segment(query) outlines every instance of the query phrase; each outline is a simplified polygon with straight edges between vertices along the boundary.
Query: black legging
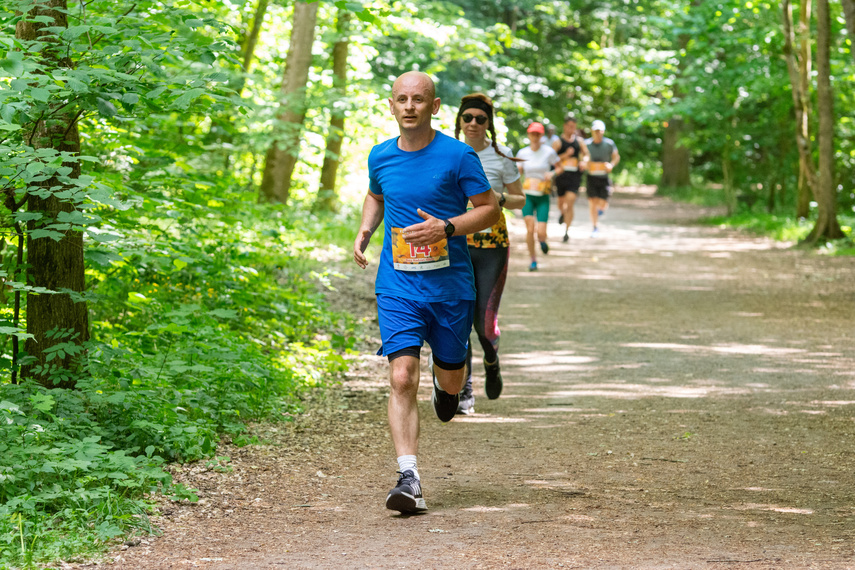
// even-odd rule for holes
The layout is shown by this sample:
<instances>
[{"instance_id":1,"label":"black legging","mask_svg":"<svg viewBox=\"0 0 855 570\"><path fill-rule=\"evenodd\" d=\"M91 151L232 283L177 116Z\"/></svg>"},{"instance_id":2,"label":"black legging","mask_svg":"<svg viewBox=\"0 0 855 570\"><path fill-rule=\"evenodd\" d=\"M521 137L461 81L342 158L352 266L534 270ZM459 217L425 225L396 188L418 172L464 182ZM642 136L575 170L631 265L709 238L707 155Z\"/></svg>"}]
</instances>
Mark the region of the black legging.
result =
<instances>
[{"instance_id":1,"label":"black legging","mask_svg":"<svg viewBox=\"0 0 855 570\"><path fill-rule=\"evenodd\" d=\"M473 265L476 289L476 300L474 326L487 361L496 362L500 333L498 322L498 310L506 279L509 260L509 248L478 248L470 247L469 251ZM467 358L468 375L471 375L472 365L472 348L470 342Z\"/></svg>"}]
</instances>

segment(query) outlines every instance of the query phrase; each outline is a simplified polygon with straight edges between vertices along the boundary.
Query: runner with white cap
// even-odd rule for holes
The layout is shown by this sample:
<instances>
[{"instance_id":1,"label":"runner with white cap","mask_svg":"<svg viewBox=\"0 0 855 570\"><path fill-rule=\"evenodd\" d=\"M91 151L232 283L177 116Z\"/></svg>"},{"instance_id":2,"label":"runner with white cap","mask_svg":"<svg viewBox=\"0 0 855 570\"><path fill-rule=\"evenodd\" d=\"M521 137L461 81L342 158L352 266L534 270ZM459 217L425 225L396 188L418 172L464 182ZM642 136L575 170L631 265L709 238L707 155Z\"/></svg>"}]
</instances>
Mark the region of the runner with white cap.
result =
<instances>
[{"instance_id":1,"label":"runner with white cap","mask_svg":"<svg viewBox=\"0 0 855 570\"><path fill-rule=\"evenodd\" d=\"M593 228L591 237L596 237L598 233L598 221L608 207L608 200L612 190L612 184L609 175L618 164L620 160L619 152L614 141L604 136L605 128L604 122L596 119L592 124L592 137L585 140L591 161L587 164L587 191L590 212Z\"/></svg>"}]
</instances>

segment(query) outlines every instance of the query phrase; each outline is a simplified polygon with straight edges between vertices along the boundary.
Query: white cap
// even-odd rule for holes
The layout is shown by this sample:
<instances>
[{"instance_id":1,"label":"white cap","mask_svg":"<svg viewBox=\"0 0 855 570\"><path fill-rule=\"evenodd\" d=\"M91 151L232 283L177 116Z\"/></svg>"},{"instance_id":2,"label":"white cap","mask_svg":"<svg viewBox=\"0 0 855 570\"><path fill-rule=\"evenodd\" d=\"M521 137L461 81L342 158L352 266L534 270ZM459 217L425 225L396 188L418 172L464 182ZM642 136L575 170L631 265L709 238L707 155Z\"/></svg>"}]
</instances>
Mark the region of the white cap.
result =
<instances>
[{"instance_id":1,"label":"white cap","mask_svg":"<svg viewBox=\"0 0 855 570\"><path fill-rule=\"evenodd\" d=\"M594 120L591 127L592 131L596 131L598 130L604 132L605 132L605 125L603 121L599 120Z\"/></svg>"}]
</instances>

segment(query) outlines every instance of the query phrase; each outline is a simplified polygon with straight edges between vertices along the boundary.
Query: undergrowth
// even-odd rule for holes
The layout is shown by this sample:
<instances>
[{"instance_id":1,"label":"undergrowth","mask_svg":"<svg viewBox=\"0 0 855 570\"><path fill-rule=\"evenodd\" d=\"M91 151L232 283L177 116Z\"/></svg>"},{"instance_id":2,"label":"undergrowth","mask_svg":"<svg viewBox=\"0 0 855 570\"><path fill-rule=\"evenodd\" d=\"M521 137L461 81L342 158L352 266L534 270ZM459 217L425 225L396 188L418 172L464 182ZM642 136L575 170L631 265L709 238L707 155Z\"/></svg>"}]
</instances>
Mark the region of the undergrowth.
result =
<instances>
[{"instance_id":1,"label":"undergrowth","mask_svg":"<svg viewBox=\"0 0 855 570\"><path fill-rule=\"evenodd\" d=\"M189 462L213 456L223 434L240 442L247 420L285 421L300 410L300 393L333 381L347 366L344 358L356 338L353 318L330 310L322 296L337 275L333 268L349 249L355 222L345 218L319 218L283 207L259 206L241 195L211 200L208 194L191 188L127 197L131 208L110 212L113 240L93 245L87 250L87 286L92 338L81 357L75 390L49 389L33 383L8 384L10 364L5 348L6 381L0 385L0 568L29 567L90 557L127 534L154 532L148 521L155 494L165 494L177 500L195 500L194 492L175 483L164 467L169 462ZM53 331L62 338L68 331Z\"/></svg>"}]
</instances>

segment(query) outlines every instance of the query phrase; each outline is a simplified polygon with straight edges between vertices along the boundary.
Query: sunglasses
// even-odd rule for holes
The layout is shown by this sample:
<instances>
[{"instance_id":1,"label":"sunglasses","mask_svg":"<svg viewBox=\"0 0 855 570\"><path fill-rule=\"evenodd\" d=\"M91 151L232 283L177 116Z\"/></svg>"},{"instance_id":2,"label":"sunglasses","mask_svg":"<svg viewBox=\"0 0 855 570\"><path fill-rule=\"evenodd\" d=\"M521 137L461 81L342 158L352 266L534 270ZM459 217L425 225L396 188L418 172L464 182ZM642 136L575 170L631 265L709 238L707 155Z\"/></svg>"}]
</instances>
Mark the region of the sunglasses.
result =
<instances>
[{"instance_id":1,"label":"sunglasses","mask_svg":"<svg viewBox=\"0 0 855 570\"><path fill-rule=\"evenodd\" d=\"M481 125L485 124L488 118L486 115L482 115L476 116L469 113L464 113L461 117L464 123L467 124L471 122L474 117L476 124Z\"/></svg>"}]
</instances>

